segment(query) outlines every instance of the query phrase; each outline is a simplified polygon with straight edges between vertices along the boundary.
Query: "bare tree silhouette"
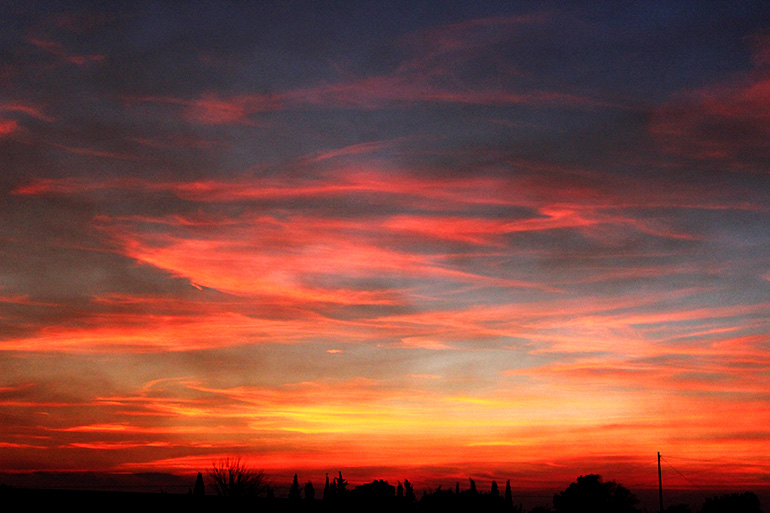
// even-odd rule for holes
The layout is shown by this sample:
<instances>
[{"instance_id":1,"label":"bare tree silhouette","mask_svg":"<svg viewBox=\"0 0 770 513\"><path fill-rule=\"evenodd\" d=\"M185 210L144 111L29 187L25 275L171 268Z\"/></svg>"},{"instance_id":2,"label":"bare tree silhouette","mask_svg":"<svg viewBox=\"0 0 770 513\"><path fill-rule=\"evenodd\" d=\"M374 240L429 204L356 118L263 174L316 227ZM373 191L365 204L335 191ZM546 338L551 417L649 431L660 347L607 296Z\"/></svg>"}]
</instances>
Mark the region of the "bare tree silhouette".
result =
<instances>
[{"instance_id":1,"label":"bare tree silhouette","mask_svg":"<svg viewBox=\"0 0 770 513\"><path fill-rule=\"evenodd\" d=\"M255 470L247 466L238 458L227 458L214 462L208 473L212 486L217 494L221 496L232 497L248 497L258 496L267 492L269 485L263 472Z\"/></svg>"}]
</instances>

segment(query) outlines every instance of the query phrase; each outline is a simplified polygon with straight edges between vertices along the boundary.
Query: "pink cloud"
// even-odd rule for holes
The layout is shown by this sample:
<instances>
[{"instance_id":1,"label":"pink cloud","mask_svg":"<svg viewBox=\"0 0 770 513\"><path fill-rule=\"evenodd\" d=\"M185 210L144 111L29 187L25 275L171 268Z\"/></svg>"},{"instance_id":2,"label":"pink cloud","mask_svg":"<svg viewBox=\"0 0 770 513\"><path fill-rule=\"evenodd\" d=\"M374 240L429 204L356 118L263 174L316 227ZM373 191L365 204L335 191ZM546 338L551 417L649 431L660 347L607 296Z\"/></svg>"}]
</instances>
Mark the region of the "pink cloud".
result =
<instances>
[{"instance_id":1,"label":"pink cloud","mask_svg":"<svg viewBox=\"0 0 770 513\"><path fill-rule=\"evenodd\" d=\"M226 98L214 93L205 93L195 99L187 99L172 97L126 97L125 100L130 103L137 102L143 102L182 106L185 118L196 123L213 125L226 124L253 124L251 117L254 113L275 111L283 108L284 100L280 95L243 95Z\"/></svg>"},{"instance_id":2,"label":"pink cloud","mask_svg":"<svg viewBox=\"0 0 770 513\"><path fill-rule=\"evenodd\" d=\"M695 184L672 193L654 193L635 191L637 185L631 180L611 186L596 177L579 181L573 179L569 170L557 168L538 171L550 176L538 177L525 172L521 177L505 178L481 175L465 177L422 176L418 172L349 166L321 174L309 173L300 179L290 181L268 177L255 178L244 176L230 180L174 181L150 181L134 178L122 178L86 181L73 178L57 179L37 179L15 190L15 194L74 194L100 190L131 190L149 193L170 192L183 199L207 203L250 200L267 200L288 198L346 196L360 194L387 196L404 207L417 207L430 211L455 210L468 205L521 206L540 210L541 218L498 225L512 231L525 231L557 227L563 224L575 226L601 223L603 219L633 223L636 229L668 236L682 236L661 225L609 213L607 209L650 207L696 208L720 210L733 209L763 211L767 208L746 203L740 199L732 200ZM370 151L387 143L374 142L311 157L324 159ZM140 157L84 148L63 147L68 151L89 155L127 159L135 159ZM482 231L491 229L488 221L479 220L478 229ZM404 216L392 226L409 225L408 216ZM459 220L469 227L473 223Z\"/></svg>"},{"instance_id":3,"label":"pink cloud","mask_svg":"<svg viewBox=\"0 0 770 513\"><path fill-rule=\"evenodd\" d=\"M320 152L316 154L310 155L300 159L303 163L310 164L332 159L343 157L364 155L385 149L390 149L405 141L404 137L399 139L378 141L374 141L356 144L337 149Z\"/></svg>"},{"instance_id":4,"label":"pink cloud","mask_svg":"<svg viewBox=\"0 0 770 513\"><path fill-rule=\"evenodd\" d=\"M99 150L91 148L75 147L54 143L53 145L62 149L70 153L95 157L134 161L145 160L146 157L130 154Z\"/></svg>"},{"instance_id":5,"label":"pink cloud","mask_svg":"<svg viewBox=\"0 0 770 513\"><path fill-rule=\"evenodd\" d=\"M94 63L100 63L104 61L105 55L80 55L69 53L60 42L30 37L26 40L36 47L50 54L67 63L83 66Z\"/></svg>"}]
</instances>

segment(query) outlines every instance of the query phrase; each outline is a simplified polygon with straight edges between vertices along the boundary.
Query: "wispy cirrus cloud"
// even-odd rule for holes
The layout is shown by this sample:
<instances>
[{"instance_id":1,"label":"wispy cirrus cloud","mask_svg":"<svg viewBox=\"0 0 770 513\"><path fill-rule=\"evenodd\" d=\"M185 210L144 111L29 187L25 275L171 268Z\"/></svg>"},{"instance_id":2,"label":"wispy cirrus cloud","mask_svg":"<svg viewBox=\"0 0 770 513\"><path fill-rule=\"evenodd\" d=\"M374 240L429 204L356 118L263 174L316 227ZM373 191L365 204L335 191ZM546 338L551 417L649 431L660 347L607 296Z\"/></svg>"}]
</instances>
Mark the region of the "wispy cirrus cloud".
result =
<instances>
[{"instance_id":1,"label":"wispy cirrus cloud","mask_svg":"<svg viewBox=\"0 0 770 513\"><path fill-rule=\"evenodd\" d=\"M487 106L542 106L553 105L580 108L611 107L607 103L587 97L554 91L517 92L493 89L485 91L464 91L423 83L411 78L395 76L377 76L346 82L323 85L268 95L248 95L224 97L211 93L205 93L196 99L186 99L170 97L148 97L126 98L130 102L144 102L183 106L184 115L188 120L204 124L255 124L254 114L284 110L323 109L355 109L406 108L411 105L422 103L453 104Z\"/></svg>"},{"instance_id":2,"label":"wispy cirrus cloud","mask_svg":"<svg viewBox=\"0 0 770 513\"><path fill-rule=\"evenodd\" d=\"M0 102L0 113L6 115L13 114L26 116L43 121L50 122L54 121L54 118L45 114L40 106L21 102L8 101L6 102ZM4 123L9 123L16 120L9 120Z\"/></svg>"},{"instance_id":3,"label":"wispy cirrus cloud","mask_svg":"<svg viewBox=\"0 0 770 513\"><path fill-rule=\"evenodd\" d=\"M33 37L29 37L27 40L30 44L56 58L67 63L79 66L83 66L94 63L101 63L105 59L105 55L80 55L67 51L60 42L46 39L42 39Z\"/></svg>"},{"instance_id":4,"label":"wispy cirrus cloud","mask_svg":"<svg viewBox=\"0 0 770 513\"><path fill-rule=\"evenodd\" d=\"M497 46L508 43L520 27L541 24L549 18L546 14L489 18L445 26L404 36L397 45L402 58L400 64L386 73L371 73L364 76L347 76L342 80L325 80L307 87L285 89L265 94L240 94L225 96L213 91L206 91L196 97L146 96L124 97L127 102L156 103L182 107L185 119L206 125L235 124L255 124L257 114L288 110L325 109L360 109L405 108L417 104L435 104L493 106L556 106L574 108L592 108L613 107L610 103L589 96L557 90L546 90L516 85L516 77L522 72L512 69L505 71L513 79L507 84L475 78L466 68L478 60L491 59ZM479 82L469 89L466 83L469 79Z\"/></svg>"}]
</instances>

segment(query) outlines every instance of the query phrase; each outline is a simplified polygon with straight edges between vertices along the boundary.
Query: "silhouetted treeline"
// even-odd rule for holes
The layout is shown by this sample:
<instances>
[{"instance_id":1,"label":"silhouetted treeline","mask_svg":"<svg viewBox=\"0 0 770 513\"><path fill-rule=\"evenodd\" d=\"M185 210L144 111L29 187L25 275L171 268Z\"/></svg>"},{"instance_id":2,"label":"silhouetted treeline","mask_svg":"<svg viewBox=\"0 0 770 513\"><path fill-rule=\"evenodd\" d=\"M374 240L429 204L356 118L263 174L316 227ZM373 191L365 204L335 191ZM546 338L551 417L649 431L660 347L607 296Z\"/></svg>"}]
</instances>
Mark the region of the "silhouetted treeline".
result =
<instances>
[{"instance_id":1,"label":"silhouetted treeline","mask_svg":"<svg viewBox=\"0 0 770 513\"><path fill-rule=\"evenodd\" d=\"M341 473L331 479L327 476L321 497L310 480L301 487L299 476L295 475L287 495L276 496L274 488L266 481L260 482L259 495L217 495L214 491L222 489L205 484L200 472L187 494L145 493L18 489L0 485L0 503L26 510L55 511L71 507L80 512L131 511L142 513L177 511L205 512L306 513L394 512L401 513L525 513L524 508L515 501L516 493L507 480L503 493L495 480L482 490L471 478L462 487L459 482L447 489L440 487L423 491L417 496L411 483L406 479L395 484L382 480L351 487ZM631 491L614 481L603 481L600 476L591 474L579 477L563 491L553 495L553 505L544 505L529 509L527 513L641 513L637 499ZM700 509L692 509L686 505L669 505L663 513L762 513L759 498L752 492L719 495L706 499ZM657 512L657 508L650 508L649 512Z\"/></svg>"}]
</instances>

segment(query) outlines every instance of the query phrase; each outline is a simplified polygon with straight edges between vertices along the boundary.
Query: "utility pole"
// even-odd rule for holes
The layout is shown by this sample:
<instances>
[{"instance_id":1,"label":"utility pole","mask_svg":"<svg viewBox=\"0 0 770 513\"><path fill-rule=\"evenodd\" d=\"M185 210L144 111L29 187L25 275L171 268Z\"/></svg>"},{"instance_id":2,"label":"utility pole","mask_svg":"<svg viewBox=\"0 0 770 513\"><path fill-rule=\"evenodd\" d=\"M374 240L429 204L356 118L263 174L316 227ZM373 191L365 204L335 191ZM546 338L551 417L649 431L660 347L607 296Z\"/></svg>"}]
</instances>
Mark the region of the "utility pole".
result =
<instances>
[{"instance_id":1,"label":"utility pole","mask_svg":"<svg viewBox=\"0 0 770 513\"><path fill-rule=\"evenodd\" d=\"M658 461L658 467L659 489L659 497L660 509L660 513L663 513L663 497L662 484L661 467L660 458L661 460L660 452L657 453Z\"/></svg>"}]
</instances>

